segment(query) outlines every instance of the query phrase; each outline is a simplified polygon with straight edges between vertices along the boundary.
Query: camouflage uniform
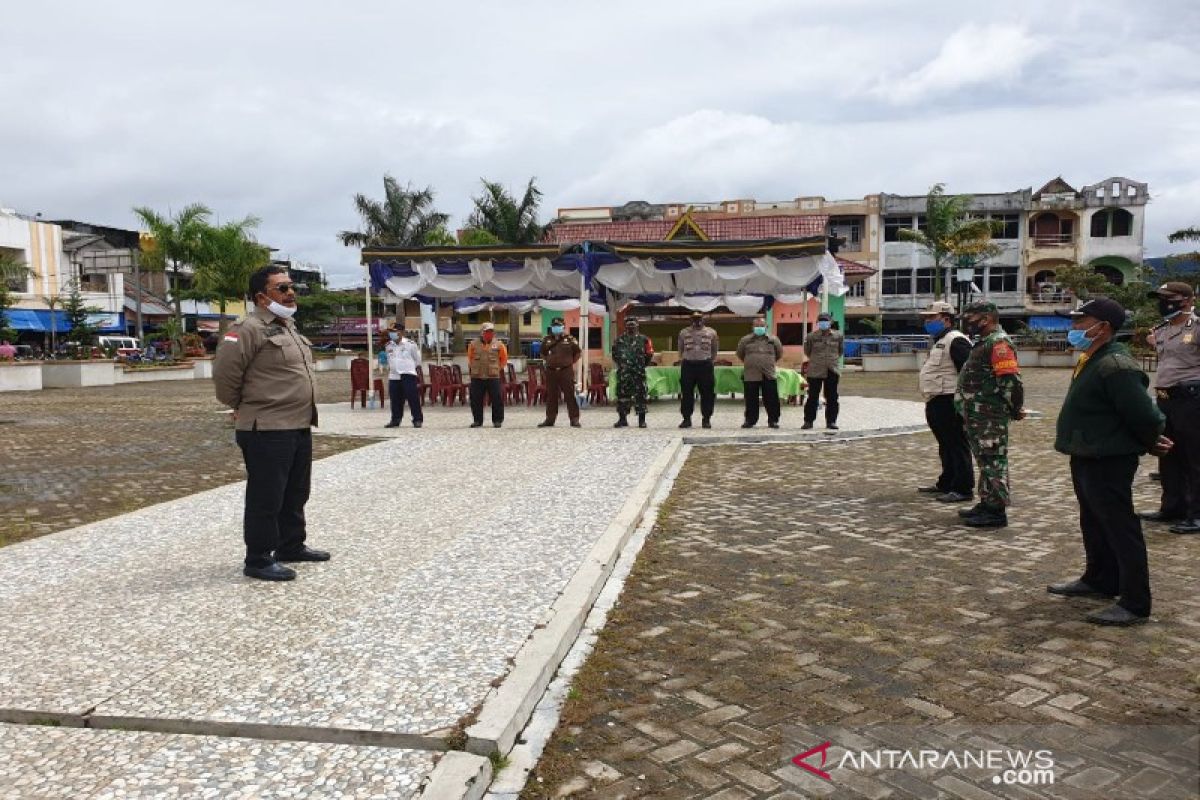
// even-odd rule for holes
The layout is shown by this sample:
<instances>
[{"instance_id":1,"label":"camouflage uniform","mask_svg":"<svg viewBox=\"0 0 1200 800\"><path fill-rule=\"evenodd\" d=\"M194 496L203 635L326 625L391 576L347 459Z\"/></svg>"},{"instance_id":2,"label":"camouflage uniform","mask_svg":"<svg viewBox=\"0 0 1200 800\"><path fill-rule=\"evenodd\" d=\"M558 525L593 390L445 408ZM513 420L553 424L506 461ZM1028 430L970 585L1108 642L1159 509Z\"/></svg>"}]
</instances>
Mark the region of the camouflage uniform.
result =
<instances>
[{"instance_id":1,"label":"camouflage uniform","mask_svg":"<svg viewBox=\"0 0 1200 800\"><path fill-rule=\"evenodd\" d=\"M626 332L613 341L611 352L617 371L616 392L618 414L624 418L633 407L639 415L645 415L647 408L647 398L645 369L654 353L650 339L643 334Z\"/></svg>"},{"instance_id":2,"label":"camouflage uniform","mask_svg":"<svg viewBox=\"0 0 1200 800\"><path fill-rule=\"evenodd\" d=\"M1019 418L1024 398L1016 353L1006 333L999 326L991 333L982 337L973 347L959 375L954 405L963 419L969 446L979 468L978 491L981 505L1002 514L1010 501L1008 458L1009 420Z\"/></svg>"}]
</instances>

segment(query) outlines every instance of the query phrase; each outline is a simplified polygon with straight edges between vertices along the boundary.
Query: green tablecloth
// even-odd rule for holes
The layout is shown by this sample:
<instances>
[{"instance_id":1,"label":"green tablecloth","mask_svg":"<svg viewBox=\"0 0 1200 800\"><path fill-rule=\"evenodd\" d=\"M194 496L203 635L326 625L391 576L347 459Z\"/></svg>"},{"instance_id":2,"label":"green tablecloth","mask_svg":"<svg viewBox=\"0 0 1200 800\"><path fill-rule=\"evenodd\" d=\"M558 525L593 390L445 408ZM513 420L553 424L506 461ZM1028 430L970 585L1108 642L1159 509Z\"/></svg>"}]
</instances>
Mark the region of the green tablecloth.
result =
<instances>
[{"instance_id":1,"label":"green tablecloth","mask_svg":"<svg viewBox=\"0 0 1200 800\"><path fill-rule=\"evenodd\" d=\"M668 395L678 396L681 390L680 379L680 367L646 367L647 394L652 398ZM740 394L744 393L743 374L744 368L740 366L715 366L715 383L717 395L736 393ZM791 369L777 368L777 384L781 400L786 400L798 395L803 396L806 382L799 372ZM616 393L616 373L615 369L608 374L608 398L615 399Z\"/></svg>"}]
</instances>

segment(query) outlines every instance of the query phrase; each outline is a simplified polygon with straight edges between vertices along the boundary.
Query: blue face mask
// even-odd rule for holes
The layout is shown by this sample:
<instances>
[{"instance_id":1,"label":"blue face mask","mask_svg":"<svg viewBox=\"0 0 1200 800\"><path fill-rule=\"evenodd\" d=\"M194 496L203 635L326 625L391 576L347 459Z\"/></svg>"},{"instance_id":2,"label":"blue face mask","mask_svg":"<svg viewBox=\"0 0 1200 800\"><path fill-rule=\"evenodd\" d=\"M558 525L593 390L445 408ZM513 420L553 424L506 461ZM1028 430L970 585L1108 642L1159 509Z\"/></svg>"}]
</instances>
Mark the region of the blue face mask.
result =
<instances>
[{"instance_id":1,"label":"blue face mask","mask_svg":"<svg viewBox=\"0 0 1200 800\"><path fill-rule=\"evenodd\" d=\"M946 328L946 323L942 320L937 319L924 322L924 328L927 334L931 336L936 336L942 333Z\"/></svg>"},{"instance_id":2,"label":"blue face mask","mask_svg":"<svg viewBox=\"0 0 1200 800\"><path fill-rule=\"evenodd\" d=\"M564 332L564 327L560 325L553 325L550 329L554 335L560 335Z\"/></svg>"},{"instance_id":3,"label":"blue face mask","mask_svg":"<svg viewBox=\"0 0 1200 800\"><path fill-rule=\"evenodd\" d=\"M760 336L764 336L766 333L766 326L754 326L753 329L754 334Z\"/></svg>"},{"instance_id":4,"label":"blue face mask","mask_svg":"<svg viewBox=\"0 0 1200 800\"><path fill-rule=\"evenodd\" d=\"M831 321L826 320L818 321L818 328L821 330L829 330L831 327Z\"/></svg>"},{"instance_id":5,"label":"blue face mask","mask_svg":"<svg viewBox=\"0 0 1200 800\"><path fill-rule=\"evenodd\" d=\"M399 341L399 334L395 332L389 332L388 334L389 338L393 343Z\"/></svg>"},{"instance_id":6,"label":"blue face mask","mask_svg":"<svg viewBox=\"0 0 1200 800\"><path fill-rule=\"evenodd\" d=\"M1086 329L1073 329L1068 332L1067 340L1071 347L1076 350L1086 350L1090 348L1094 342L1093 338L1087 336L1088 332L1096 327L1094 324L1091 328Z\"/></svg>"}]
</instances>

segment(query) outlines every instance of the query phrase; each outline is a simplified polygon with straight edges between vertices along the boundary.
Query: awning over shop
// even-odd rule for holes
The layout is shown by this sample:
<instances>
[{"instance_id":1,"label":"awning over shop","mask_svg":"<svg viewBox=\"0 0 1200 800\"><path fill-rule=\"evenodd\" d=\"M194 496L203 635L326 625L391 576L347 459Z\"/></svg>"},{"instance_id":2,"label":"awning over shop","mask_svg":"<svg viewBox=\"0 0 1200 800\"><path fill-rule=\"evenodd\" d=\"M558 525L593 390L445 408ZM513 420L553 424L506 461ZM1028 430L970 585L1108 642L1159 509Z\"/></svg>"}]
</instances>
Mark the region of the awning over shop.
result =
<instances>
[{"instance_id":1,"label":"awning over shop","mask_svg":"<svg viewBox=\"0 0 1200 800\"><path fill-rule=\"evenodd\" d=\"M14 330L38 333L50 333L53 327L54 332L67 332L70 328L64 313L60 310L55 311L34 309L8 309L5 313L9 324Z\"/></svg>"},{"instance_id":2,"label":"awning over shop","mask_svg":"<svg viewBox=\"0 0 1200 800\"><path fill-rule=\"evenodd\" d=\"M1065 331L1071 328L1072 322L1070 318L1064 317L1045 315L1039 316L1030 316L1026 322L1027 326L1031 329L1049 331Z\"/></svg>"}]
</instances>

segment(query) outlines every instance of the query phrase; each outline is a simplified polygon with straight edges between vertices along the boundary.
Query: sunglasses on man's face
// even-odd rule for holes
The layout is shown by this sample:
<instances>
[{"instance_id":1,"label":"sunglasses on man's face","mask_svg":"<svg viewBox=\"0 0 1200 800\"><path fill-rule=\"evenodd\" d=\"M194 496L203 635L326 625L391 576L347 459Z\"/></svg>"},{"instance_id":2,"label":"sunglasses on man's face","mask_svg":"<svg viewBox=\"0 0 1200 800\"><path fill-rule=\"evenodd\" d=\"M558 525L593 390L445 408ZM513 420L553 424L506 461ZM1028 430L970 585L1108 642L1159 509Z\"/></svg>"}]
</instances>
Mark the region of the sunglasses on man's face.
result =
<instances>
[{"instance_id":1,"label":"sunglasses on man's face","mask_svg":"<svg viewBox=\"0 0 1200 800\"><path fill-rule=\"evenodd\" d=\"M296 285L295 283L282 283L268 288L282 293L286 293L295 291Z\"/></svg>"}]
</instances>

